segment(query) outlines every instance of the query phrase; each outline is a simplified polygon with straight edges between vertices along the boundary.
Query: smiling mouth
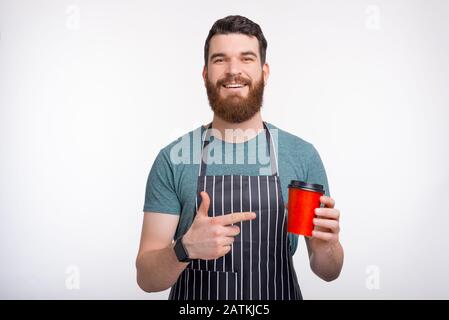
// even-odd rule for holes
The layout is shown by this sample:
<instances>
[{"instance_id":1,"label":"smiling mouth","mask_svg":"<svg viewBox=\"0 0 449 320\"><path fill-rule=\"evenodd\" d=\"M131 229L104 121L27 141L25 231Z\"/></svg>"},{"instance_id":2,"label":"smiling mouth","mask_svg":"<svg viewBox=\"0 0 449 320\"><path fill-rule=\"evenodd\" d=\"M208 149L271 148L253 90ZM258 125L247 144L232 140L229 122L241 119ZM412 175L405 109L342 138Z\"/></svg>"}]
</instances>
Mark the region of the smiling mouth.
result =
<instances>
[{"instance_id":1,"label":"smiling mouth","mask_svg":"<svg viewBox=\"0 0 449 320\"><path fill-rule=\"evenodd\" d=\"M225 84L221 86L224 88L230 90L238 90L243 88L248 85L244 84L238 83L232 83L230 84Z\"/></svg>"}]
</instances>

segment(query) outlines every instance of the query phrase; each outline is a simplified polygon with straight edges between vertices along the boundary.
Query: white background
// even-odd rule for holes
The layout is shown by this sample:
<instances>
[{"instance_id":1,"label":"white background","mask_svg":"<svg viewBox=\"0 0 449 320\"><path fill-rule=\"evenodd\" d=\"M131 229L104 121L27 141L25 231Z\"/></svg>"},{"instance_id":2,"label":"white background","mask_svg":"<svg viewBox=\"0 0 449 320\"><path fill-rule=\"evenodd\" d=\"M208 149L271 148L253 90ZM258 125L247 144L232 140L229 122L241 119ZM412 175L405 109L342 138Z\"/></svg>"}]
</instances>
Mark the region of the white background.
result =
<instances>
[{"instance_id":1,"label":"white background","mask_svg":"<svg viewBox=\"0 0 449 320\"><path fill-rule=\"evenodd\" d=\"M332 195L341 211L341 241L345 249L345 263L340 279L330 283L321 281L310 271L303 239L294 259L304 297L308 299L380 299L449 298L448 222L449 172L448 162L449 78L449 2L445 1L263 1L11 1L0 0L0 299L166 299L169 292L147 294L136 285L135 259L139 243L146 178L157 152L175 138L209 121L212 116L201 77L204 41L213 22L229 14L242 14L260 24L268 41L267 61L272 66L263 111L264 119L313 143L320 153L327 170Z\"/></svg>"}]
</instances>

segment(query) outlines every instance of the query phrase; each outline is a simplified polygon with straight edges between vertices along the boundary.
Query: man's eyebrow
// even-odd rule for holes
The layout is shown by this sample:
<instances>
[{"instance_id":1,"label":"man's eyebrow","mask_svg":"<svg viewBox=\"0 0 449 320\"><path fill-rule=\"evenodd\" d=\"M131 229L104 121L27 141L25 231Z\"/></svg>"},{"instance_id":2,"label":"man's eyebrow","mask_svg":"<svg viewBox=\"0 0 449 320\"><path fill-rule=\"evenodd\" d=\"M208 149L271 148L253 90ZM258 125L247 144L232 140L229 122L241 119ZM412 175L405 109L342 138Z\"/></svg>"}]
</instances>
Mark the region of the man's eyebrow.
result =
<instances>
[{"instance_id":1,"label":"man's eyebrow","mask_svg":"<svg viewBox=\"0 0 449 320\"><path fill-rule=\"evenodd\" d=\"M225 54L223 53L215 53L210 56L210 60L212 60L217 57L225 57Z\"/></svg>"},{"instance_id":2,"label":"man's eyebrow","mask_svg":"<svg viewBox=\"0 0 449 320\"><path fill-rule=\"evenodd\" d=\"M240 55L243 56L251 55L257 58L257 54L252 51L243 51L245 52L241 52ZM214 58L221 57L226 57L226 54L222 53L215 53L210 56L210 60L213 60Z\"/></svg>"},{"instance_id":3,"label":"man's eyebrow","mask_svg":"<svg viewBox=\"0 0 449 320\"><path fill-rule=\"evenodd\" d=\"M241 56L251 55L255 57L256 58L257 58L257 54L252 51L244 51L246 52L241 52Z\"/></svg>"}]
</instances>

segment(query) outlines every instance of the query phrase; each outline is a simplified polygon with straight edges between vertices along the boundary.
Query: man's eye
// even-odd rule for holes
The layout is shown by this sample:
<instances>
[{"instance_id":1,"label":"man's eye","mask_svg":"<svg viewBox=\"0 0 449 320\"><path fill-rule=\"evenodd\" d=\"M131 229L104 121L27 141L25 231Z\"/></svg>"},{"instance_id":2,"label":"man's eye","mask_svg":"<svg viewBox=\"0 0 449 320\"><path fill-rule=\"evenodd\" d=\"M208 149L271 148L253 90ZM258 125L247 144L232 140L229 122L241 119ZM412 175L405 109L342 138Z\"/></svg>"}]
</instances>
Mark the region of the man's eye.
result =
<instances>
[{"instance_id":1,"label":"man's eye","mask_svg":"<svg viewBox=\"0 0 449 320\"><path fill-rule=\"evenodd\" d=\"M253 59L251 58L245 58L242 60L247 61L253 61Z\"/></svg>"},{"instance_id":2,"label":"man's eye","mask_svg":"<svg viewBox=\"0 0 449 320\"><path fill-rule=\"evenodd\" d=\"M222 59L216 59L214 62L214 63L221 62L224 60Z\"/></svg>"}]
</instances>

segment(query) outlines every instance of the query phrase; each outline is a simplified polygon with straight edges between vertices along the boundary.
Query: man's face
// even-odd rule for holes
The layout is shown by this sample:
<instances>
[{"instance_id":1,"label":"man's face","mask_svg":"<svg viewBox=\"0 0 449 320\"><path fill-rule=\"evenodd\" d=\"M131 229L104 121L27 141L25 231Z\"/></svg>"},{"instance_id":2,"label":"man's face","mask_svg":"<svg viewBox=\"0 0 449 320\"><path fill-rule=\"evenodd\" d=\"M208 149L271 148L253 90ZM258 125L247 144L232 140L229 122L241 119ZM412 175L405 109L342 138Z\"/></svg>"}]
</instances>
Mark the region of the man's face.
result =
<instances>
[{"instance_id":1,"label":"man's face","mask_svg":"<svg viewBox=\"0 0 449 320\"><path fill-rule=\"evenodd\" d=\"M264 86L268 78L269 72L268 64L264 64L262 68L259 52L259 44L257 38L242 34L236 34L216 35L211 38L209 48L208 67L204 66L203 77L207 91L209 102L214 113L224 120L233 123L239 123L249 119L260 110L262 105Z\"/></svg>"}]
</instances>

